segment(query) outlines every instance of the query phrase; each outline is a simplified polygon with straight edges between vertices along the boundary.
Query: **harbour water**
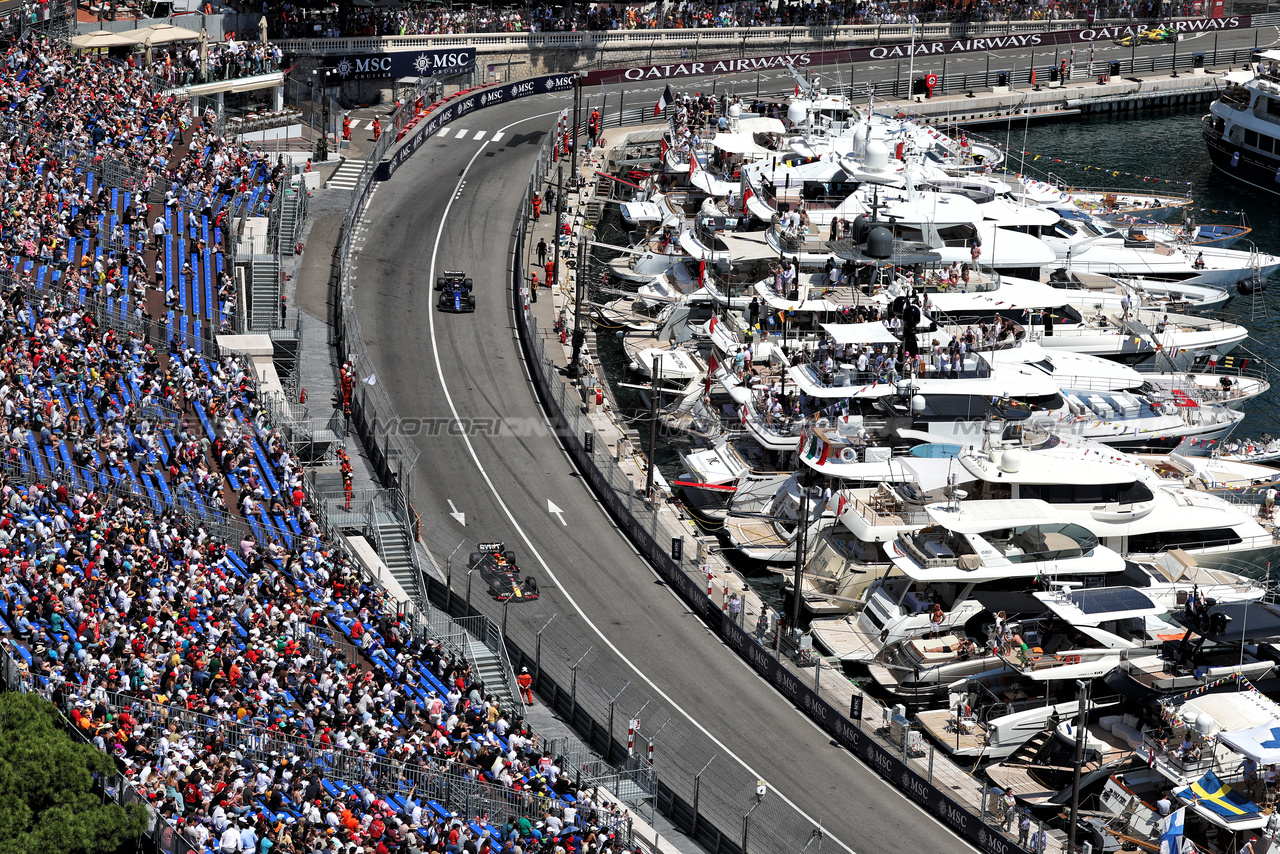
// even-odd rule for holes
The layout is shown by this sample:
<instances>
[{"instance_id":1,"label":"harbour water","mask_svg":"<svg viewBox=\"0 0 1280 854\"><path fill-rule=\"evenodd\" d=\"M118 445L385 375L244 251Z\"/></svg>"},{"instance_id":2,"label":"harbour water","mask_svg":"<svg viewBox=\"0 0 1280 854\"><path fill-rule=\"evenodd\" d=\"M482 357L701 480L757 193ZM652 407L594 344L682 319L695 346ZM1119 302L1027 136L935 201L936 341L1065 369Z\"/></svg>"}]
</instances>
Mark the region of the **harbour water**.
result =
<instances>
[{"instance_id":1,"label":"harbour water","mask_svg":"<svg viewBox=\"0 0 1280 854\"><path fill-rule=\"evenodd\" d=\"M1010 149L1009 167L1042 179L1051 175L1073 186L1123 188L1165 193L1190 192L1195 202L1196 220L1201 223L1239 223L1242 213L1253 230L1250 237L1261 251L1280 254L1280 208L1275 199L1249 187L1232 183L1212 170L1199 130L1203 106L1123 117L1104 115L1050 124L980 128L975 134ZM1261 312L1250 297L1237 295L1217 315L1249 327L1252 336L1236 357L1258 358L1280 366L1280 278L1276 277L1260 300L1274 307ZM626 358L613 330L598 326L598 362L613 385L618 403L642 437L647 436L647 417L638 391L617 385L626 379ZM1280 436L1280 413L1274 405L1280 390L1275 389L1245 405L1247 416L1235 438L1255 437L1265 431ZM780 577L758 567L735 561L765 601L777 608L785 607ZM677 449L690 443L684 438L670 435L659 442L657 457L660 470L670 479L680 472ZM626 231L616 206L610 205L595 239L607 244L626 244ZM616 297L600 288L605 262L617 253L597 248L590 262L591 299L603 302ZM1235 248L1248 248L1243 240Z\"/></svg>"},{"instance_id":2,"label":"harbour water","mask_svg":"<svg viewBox=\"0 0 1280 854\"><path fill-rule=\"evenodd\" d=\"M979 132L1003 145L1008 137L1012 150L1033 153L1009 158L1026 173L1043 178L1049 173L1080 186L1116 186L1162 192L1190 191L1195 202L1198 223L1238 222L1242 210L1254 232L1250 236L1262 252L1280 253L1280 209L1276 198L1224 178L1211 168L1199 128L1203 107L1123 118L1105 115L1067 122L1009 129L987 128ZM1271 364L1280 364L1280 294L1270 289L1264 297L1271 310L1255 318L1250 298L1237 295L1218 315L1243 325L1252 333L1244 348ZM1236 437L1256 436L1265 431L1280 436L1280 414L1274 405L1280 391L1274 389L1244 405L1248 416L1237 431ZM1189 186L1176 187L1163 181L1189 182ZM1279 277L1270 283L1273 288L1280 287ZM1158 185L1142 177L1160 179ZM1233 248L1248 248L1243 241ZM1125 177L1125 171L1141 177Z\"/></svg>"}]
</instances>

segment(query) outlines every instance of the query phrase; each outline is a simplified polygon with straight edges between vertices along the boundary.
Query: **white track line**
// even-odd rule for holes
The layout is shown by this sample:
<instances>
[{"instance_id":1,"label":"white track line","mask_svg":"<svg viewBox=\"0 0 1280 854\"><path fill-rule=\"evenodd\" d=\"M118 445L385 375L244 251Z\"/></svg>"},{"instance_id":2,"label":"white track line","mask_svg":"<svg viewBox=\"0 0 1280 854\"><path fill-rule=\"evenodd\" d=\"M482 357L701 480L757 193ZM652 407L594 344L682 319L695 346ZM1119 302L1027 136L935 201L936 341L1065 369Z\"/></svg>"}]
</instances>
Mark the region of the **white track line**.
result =
<instances>
[{"instance_id":1,"label":"white track line","mask_svg":"<svg viewBox=\"0 0 1280 854\"><path fill-rule=\"evenodd\" d=\"M680 706L619 649L584 612L542 557L509 508L484 467L467 433L463 430L461 436L474 463L499 506L529 551L539 563L545 573L560 590L568 603L591 629L614 654L660 697L729 757L736 761L751 775L767 782L765 775L757 771ZM427 281L434 281L439 247L452 204L456 198L469 170L488 144L486 142L479 147L462 172L454 192L441 215L441 220L434 242ZM443 373L434 321L436 311L428 310L432 351L440 384L454 420L462 422ZM774 786L770 785L780 799L816 828L821 828L820 824ZM830 840L850 854L856 854L854 849L824 830L824 838ZM516 125L537 118L559 114L555 111L510 123L498 131L503 132Z\"/></svg>"}]
</instances>

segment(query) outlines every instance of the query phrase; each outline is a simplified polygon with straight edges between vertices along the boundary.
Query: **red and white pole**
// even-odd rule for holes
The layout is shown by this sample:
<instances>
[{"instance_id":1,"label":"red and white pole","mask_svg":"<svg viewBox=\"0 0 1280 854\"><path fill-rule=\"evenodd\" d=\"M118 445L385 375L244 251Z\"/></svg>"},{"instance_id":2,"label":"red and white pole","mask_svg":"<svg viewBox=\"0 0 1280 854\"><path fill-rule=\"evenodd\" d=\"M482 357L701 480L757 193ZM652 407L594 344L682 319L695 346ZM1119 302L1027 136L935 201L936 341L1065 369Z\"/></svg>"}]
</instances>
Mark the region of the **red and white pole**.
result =
<instances>
[{"instance_id":1,"label":"red and white pole","mask_svg":"<svg viewBox=\"0 0 1280 854\"><path fill-rule=\"evenodd\" d=\"M635 731L638 727L639 723L639 719L633 719L629 721L628 742L627 748L629 757L630 756L634 755L634 747Z\"/></svg>"},{"instance_id":2,"label":"red and white pole","mask_svg":"<svg viewBox=\"0 0 1280 854\"><path fill-rule=\"evenodd\" d=\"M648 745L647 754L647 758L648 764L653 765L654 745L653 740L650 740Z\"/></svg>"},{"instance_id":3,"label":"red and white pole","mask_svg":"<svg viewBox=\"0 0 1280 854\"><path fill-rule=\"evenodd\" d=\"M704 564L703 569L707 577L707 594L710 599L713 594L713 574L709 564Z\"/></svg>"}]
</instances>

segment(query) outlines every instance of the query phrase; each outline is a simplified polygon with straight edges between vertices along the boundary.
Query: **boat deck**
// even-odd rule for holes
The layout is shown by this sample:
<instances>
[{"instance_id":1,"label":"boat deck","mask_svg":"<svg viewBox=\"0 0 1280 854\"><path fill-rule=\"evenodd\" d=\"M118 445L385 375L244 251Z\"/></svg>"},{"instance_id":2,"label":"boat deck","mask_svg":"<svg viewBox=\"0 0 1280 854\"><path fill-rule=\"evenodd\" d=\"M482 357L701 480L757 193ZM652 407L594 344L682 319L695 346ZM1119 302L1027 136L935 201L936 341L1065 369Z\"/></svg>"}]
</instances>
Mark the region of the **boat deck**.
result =
<instances>
[{"instance_id":1,"label":"boat deck","mask_svg":"<svg viewBox=\"0 0 1280 854\"><path fill-rule=\"evenodd\" d=\"M857 625L854 618L845 618L839 620L825 621L813 624L812 633L815 643L843 662L859 662L872 660L880 647L879 640L868 637Z\"/></svg>"},{"instance_id":2,"label":"boat deck","mask_svg":"<svg viewBox=\"0 0 1280 854\"><path fill-rule=\"evenodd\" d=\"M1074 769L1073 765L1064 766L1033 761L1025 762L1006 762L986 768L986 775L994 784L1003 788L1011 788L1019 800L1033 805L1046 804L1057 791L1046 788L1045 784L1035 776L1037 772L1070 774ZM1096 750L1090 752L1091 758L1081 765L1082 772L1087 774L1104 766L1121 763L1133 756L1134 752L1125 742L1095 724L1088 726L1089 743L1095 745L1100 742L1106 746L1106 750L1099 756Z\"/></svg>"},{"instance_id":3,"label":"boat deck","mask_svg":"<svg viewBox=\"0 0 1280 854\"><path fill-rule=\"evenodd\" d=\"M987 741L987 729L979 721L957 733L952 725L955 715L953 709L940 709L920 712L916 716L921 728L944 750L955 755L976 756L983 750Z\"/></svg>"},{"instance_id":4,"label":"boat deck","mask_svg":"<svg viewBox=\"0 0 1280 854\"><path fill-rule=\"evenodd\" d=\"M779 535L774 524L768 519L734 517L726 520L725 527L736 547L761 548L779 548L787 546L790 542Z\"/></svg>"},{"instance_id":5,"label":"boat deck","mask_svg":"<svg viewBox=\"0 0 1280 854\"><path fill-rule=\"evenodd\" d=\"M1034 764L1012 765L1000 764L987 769L986 774L993 784L1003 789L1011 789L1016 798L1025 804L1034 805L1046 804L1058 790L1053 788L1048 788L1033 775L1038 771L1047 771L1052 772L1070 770L1064 766Z\"/></svg>"}]
</instances>

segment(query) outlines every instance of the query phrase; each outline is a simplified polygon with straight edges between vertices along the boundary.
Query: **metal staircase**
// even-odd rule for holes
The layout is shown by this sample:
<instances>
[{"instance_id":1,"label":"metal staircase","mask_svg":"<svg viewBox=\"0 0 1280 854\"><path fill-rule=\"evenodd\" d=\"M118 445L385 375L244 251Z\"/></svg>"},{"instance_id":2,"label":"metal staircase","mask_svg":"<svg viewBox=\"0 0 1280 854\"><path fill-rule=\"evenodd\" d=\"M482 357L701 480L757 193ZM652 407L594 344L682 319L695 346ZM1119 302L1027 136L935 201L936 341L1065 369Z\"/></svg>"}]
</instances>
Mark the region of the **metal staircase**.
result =
<instances>
[{"instance_id":1,"label":"metal staircase","mask_svg":"<svg viewBox=\"0 0 1280 854\"><path fill-rule=\"evenodd\" d=\"M276 327L279 316L281 273L279 257L275 255L255 254L252 258L248 305L247 332L267 332Z\"/></svg>"},{"instance_id":2,"label":"metal staircase","mask_svg":"<svg viewBox=\"0 0 1280 854\"><path fill-rule=\"evenodd\" d=\"M506 674L506 664L484 641L471 638L469 650L474 669L484 683L486 692L496 697L504 709L521 708L522 704L513 694L509 678Z\"/></svg>"},{"instance_id":3,"label":"metal staircase","mask_svg":"<svg viewBox=\"0 0 1280 854\"><path fill-rule=\"evenodd\" d=\"M404 591L415 602L421 602L421 594L418 564L405 522L395 510L395 495L383 494L370 502L368 523L378 555Z\"/></svg>"}]
</instances>

